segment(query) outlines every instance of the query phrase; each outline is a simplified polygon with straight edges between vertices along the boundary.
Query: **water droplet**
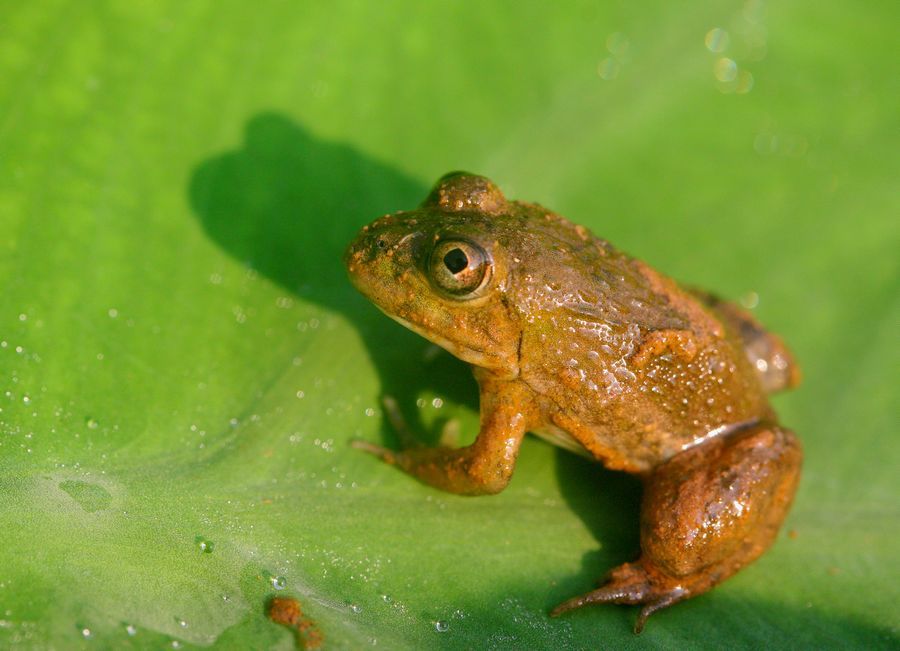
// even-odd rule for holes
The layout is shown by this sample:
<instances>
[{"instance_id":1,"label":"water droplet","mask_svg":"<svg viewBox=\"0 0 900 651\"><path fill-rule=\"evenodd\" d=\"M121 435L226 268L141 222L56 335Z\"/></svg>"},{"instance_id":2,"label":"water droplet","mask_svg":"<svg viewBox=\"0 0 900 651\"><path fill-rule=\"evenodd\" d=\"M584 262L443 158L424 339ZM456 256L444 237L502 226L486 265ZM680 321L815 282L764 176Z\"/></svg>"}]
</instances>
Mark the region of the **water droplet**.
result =
<instances>
[{"instance_id":1,"label":"water droplet","mask_svg":"<svg viewBox=\"0 0 900 651\"><path fill-rule=\"evenodd\" d=\"M195 536L195 543L200 551L200 552L208 554L213 552L214 548L214 543L202 536Z\"/></svg>"},{"instance_id":2,"label":"water droplet","mask_svg":"<svg viewBox=\"0 0 900 651\"><path fill-rule=\"evenodd\" d=\"M743 307L749 309L753 309L757 307L759 303L759 293L751 291L746 294L740 298L740 302Z\"/></svg>"},{"instance_id":3,"label":"water droplet","mask_svg":"<svg viewBox=\"0 0 900 651\"><path fill-rule=\"evenodd\" d=\"M736 62L730 58L722 57L717 60L714 66L714 75L717 80L724 83L733 81L737 78L738 70Z\"/></svg>"},{"instance_id":4,"label":"water droplet","mask_svg":"<svg viewBox=\"0 0 900 651\"><path fill-rule=\"evenodd\" d=\"M447 632L449 629L449 623L443 620L439 620L434 623L434 627L436 631L440 633Z\"/></svg>"},{"instance_id":5,"label":"water droplet","mask_svg":"<svg viewBox=\"0 0 900 651\"><path fill-rule=\"evenodd\" d=\"M126 628L126 631L129 636L135 636L137 632L137 628L135 625L131 624L127 624L125 628Z\"/></svg>"},{"instance_id":6,"label":"water droplet","mask_svg":"<svg viewBox=\"0 0 900 651\"><path fill-rule=\"evenodd\" d=\"M89 417L88 416L85 420L85 425L90 429L97 429L99 425L98 421L93 418Z\"/></svg>"},{"instance_id":7,"label":"water droplet","mask_svg":"<svg viewBox=\"0 0 900 651\"><path fill-rule=\"evenodd\" d=\"M118 310L115 308L110 308L108 311L108 316L113 319L117 318L118 314Z\"/></svg>"},{"instance_id":8,"label":"water droplet","mask_svg":"<svg viewBox=\"0 0 900 651\"><path fill-rule=\"evenodd\" d=\"M275 576L277 577L272 577L271 582L273 586L276 590L281 590L285 588L287 584L286 579L282 576Z\"/></svg>"},{"instance_id":9,"label":"water droplet","mask_svg":"<svg viewBox=\"0 0 900 651\"><path fill-rule=\"evenodd\" d=\"M177 649L181 647L181 643L177 640L173 640L171 643L171 647Z\"/></svg>"},{"instance_id":10,"label":"water droplet","mask_svg":"<svg viewBox=\"0 0 900 651\"><path fill-rule=\"evenodd\" d=\"M366 416L370 417L375 415L375 410L370 407L365 409L365 412L364 412Z\"/></svg>"},{"instance_id":11,"label":"water droplet","mask_svg":"<svg viewBox=\"0 0 900 651\"><path fill-rule=\"evenodd\" d=\"M296 393L296 397L299 399L303 399L305 396L305 392L302 390L298 390Z\"/></svg>"},{"instance_id":12,"label":"water droplet","mask_svg":"<svg viewBox=\"0 0 900 651\"><path fill-rule=\"evenodd\" d=\"M18 316L20 321L26 321L27 319L27 315L23 313Z\"/></svg>"},{"instance_id":13,"label":"water droplet","mask_svg":"<svg viewBox=\"0 0 900 651\"><path fill-rule=\"evenodd\" d=\"M351 604L349 607L351 611L355 614L358 614L362 612L362 607L356 604Z\"/></svg>"},{"instance_id":14,"label":"water droplet","mask_svg":"<svg viewBox=\"0 0 900 651\"><path fill-rule=\"evenodd\" d=\"M176 620L181 628L188 628L189 624L186 620L180 618L176 618Z\"/></svg>"},{"instance_id":15,"label":"water droplet","mask_svg":"<svg viewBox=\"0 0 900 651\"><path fill-rule=\"evenodd\" d=\"M441 408L443 405L443 400L440 398L434 398L432 401L432 406L437 409Z\"/></svg>"},{"instance_id":16,"label":"water droplet","mask_svg":"<svg viewBox=\"0 0 900 651\"><path fill-rule=\"evenodd\" d=\"M710 52L717 53L725 52L730 42L730 38L728 33L726 30L719 28L712 28L706 35L704 41L707 48Z\"/></svg>"},{"instance_id":17,"label":"water droplet","mask_svg":"<svg viewBox=\"0 0 900 651\"><path fill-rule=\"evenodd\" d=\"M739 94L744 94L748 93L752 90L754 83L753 74L746 70L740 70L738 74L736 87L735 88L735 92Z\"/></svg>"},{"instance_id":18,"label":"water droplet","mask_svg":"<svg viewBox=\"0 0 900 651\"><path fill-rule=\"evenodd\" d=\"M392 597L386 594L385 594L381 596L384 603L390 604L393 600Z\"/></svg>"},{"instance_id":19,"label":"water droplet","mask_svg":"<svg viewBox=\"0 0 900 651\"><path fill-rule=\"evenodd\" d=\"M24 395L22 398L22 402L25 404L30 404L31 400L31 399L28 395Z\"/></svg>"},{"instance_id":20,"label":"water droplet","mask_svg":"<svg viewBox=\"0 0 900 651\"><path fill-rule=\"evenodd\" d=\"M93 633L90 628L84 627L80 631L82 636L86 639L90 639L93 637Z\"/></svg>"},{"instance_id":21,"label":"water droplet","mask_svg":"<svg viewBox=\"0 0 900 651\"><path fill-rule=\"evenodd\" d=\"M613 80L617 78L620 70L620 65L616 62L614 58L609 57L602 60L598 65L597 73L600 78L604 80Z\"/></svg>"},{"instance_id":22,"label":"water droplet","mask_svg":"<svg viewBox=\"0 0 900 651\"><path fill-rule=\"evenodd\" d=\"M616 32L609 35L606 41L606 46L609 52L621 59L626 55L630 47L630 40L624 33Z\"/></svg>"}]
</instances>

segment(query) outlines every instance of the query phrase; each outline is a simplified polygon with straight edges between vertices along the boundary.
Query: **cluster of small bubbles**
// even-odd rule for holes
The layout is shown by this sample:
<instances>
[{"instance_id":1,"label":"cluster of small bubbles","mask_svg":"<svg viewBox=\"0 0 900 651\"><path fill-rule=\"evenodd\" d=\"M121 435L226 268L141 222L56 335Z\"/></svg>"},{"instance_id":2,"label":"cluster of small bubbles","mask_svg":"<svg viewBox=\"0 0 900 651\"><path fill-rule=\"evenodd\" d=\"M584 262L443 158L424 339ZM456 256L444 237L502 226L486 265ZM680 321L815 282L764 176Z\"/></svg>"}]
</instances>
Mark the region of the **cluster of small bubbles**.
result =
<instances>
[{"instance_id":1,"label":"cluster of small bubbles","mask_svg":"<svg viewBox=\"0 0 900 651\"><path fill-rule=\"evenodd\" d=\"M209 282L214 285L218 285L222 283L223 279L222 275L220 273L214 272L209 275Z\"/></svg>"},{"instance_id":2,"label":"cluster of small bubbles","mask_svg":"<svg viewBox=\"0 0 900 651\"><path fill-rule=\"evenodd\" d=\"M232 309L232 313L234 316L237 323L241 324L246 323L247 315L241 306L234 306Z\"/></svg>"},{"instance_id":3,"label":"cluster of small bubbles","mask_svg":"<svg viewBox=\"0 0 900 651\"><path fill-rule=\"evenodd\" d=\"M450 629L449 623L443 620L439 620L434 622L434 628L436 632L442 633L446 632Z\"/></svg>"},{"instance_id":4,"label":"cluster of small bubbles","mask_svg":"<svg viewBox=\"0 0 900 651\"><path fill-rule=\"evenodd\" d=\"M725 94L745 94L751 91L754 85L753 74L742 68L737 61L759 61L765 58L767 45L767 31L763 23L765 11L762 0L748 0L741 11L734 19L731 33L722 27L714 27L707 32L704 38L706 49L714 55L720 55L713 64L713 74L718 90ZM723 56L727 52L733 52L728 56Z\"/></svg>"},{"instance_id":5,"label":"cluster of small bubbles","mask_svg":"<svg viewBox=\"0 0 900 651\"><path fill-rule=\"evenodd\" d=\"M281 309L288 309L292 307L294 302L291 298L286 296L276 298L276 306Z\"/></svg>"},{"instance_id":6,"label":"cluster of small bubbles","mask_svg":"<svg viewBox=\"0 0 900 651\"><path fill-rule=\"evenodd\" d=\"M315 438L313 444L327 452L334 452L334 440L330 438L323 440L319 438Z\"/></svg>"},{"instance_id":7,"label":"cluster of small bubbles","mask_svg":"<svg viewBox=\"0 0 900 651\"><path fill-rule=\"evenodd\" d=\"M272 585L275 590L283 590L287 585L287 581L285 577L281 576L275 576L270 579Z\"/></svg>"}]
</instances>

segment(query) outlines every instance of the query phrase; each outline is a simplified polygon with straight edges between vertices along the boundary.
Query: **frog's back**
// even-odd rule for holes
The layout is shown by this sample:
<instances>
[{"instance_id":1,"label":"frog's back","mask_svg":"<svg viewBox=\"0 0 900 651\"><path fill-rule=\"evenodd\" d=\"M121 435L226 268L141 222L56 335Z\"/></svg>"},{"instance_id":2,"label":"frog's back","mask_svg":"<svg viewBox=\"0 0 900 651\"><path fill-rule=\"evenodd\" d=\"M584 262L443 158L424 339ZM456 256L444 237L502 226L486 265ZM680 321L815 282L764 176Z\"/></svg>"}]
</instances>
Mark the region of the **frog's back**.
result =
<instances>
[{"instance_id":1,"label":"frog's back","mask_svg":"<svg viewBox=\"0 0 900 651\"><path fill-rule=\"evenodd\" d=\"M640 472L709 437L764 417L769 412L764 381L748 359L738 320L635 259L559 217L546 217L540 228L549 229L555 242L541 264L528 264L516 280L518 301L524 322L521 349L521 378L544 400L551 424L540 435L571 448L571 438L611 468Z\"/></svg>"}]
</instances>

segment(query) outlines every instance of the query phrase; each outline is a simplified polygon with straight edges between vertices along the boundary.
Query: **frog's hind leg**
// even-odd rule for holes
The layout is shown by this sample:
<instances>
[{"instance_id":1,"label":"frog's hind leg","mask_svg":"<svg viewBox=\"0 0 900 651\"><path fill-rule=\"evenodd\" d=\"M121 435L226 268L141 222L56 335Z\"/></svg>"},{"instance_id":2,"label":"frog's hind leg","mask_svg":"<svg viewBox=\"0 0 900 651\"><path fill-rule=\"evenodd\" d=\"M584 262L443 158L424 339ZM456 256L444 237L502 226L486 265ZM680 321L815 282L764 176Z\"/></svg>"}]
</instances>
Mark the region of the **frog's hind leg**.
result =
<instances>
[{"instance_id":1,"label":"frog's hind leg","mask_svg":"<svg viewBox=\"0 0 900 651\"><path fill-rule=\"evenodd\" d=\"M771 545L791 503L798 479L802 455L798 442L791 432L772 424L759 424L706 443L678 454L656 470L646 481L641 513L641 557L633 563L626 563L610 572L605 583L598 589L560 604L551 613L551 617L593 603L639 604L643 606L634 629L638 633L653 612L707 591L757 558Z\"/></svg>"},{"instance_id":2,"label":"frog's hind leg","mask_svg":"<svg viewBox=\"0 0 900 651\"><path fill-rule=\"evenodd\" d=\"M696 289L690 291L724 321L726 325L735 331L742 340L747 357L756 370L758 376L767 393L772 393L790 388L799 384L801 374L792 354L781 338L765 329L748 311L731 302L723 300L712 294Z\"/></svg>"}]
</instances>

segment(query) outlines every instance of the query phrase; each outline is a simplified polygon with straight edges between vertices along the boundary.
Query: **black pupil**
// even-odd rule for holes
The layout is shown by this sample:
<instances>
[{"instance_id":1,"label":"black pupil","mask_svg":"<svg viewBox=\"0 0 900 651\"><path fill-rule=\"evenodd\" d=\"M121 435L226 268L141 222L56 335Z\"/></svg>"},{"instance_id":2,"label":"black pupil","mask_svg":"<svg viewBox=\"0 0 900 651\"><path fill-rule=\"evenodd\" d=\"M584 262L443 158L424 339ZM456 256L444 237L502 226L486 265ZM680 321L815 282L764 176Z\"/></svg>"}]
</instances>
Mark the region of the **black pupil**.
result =
<instances>
[{"instance_id":1,"label":"black pupil","mask_svg":"<svg viewBox=\"0 0 900 651\"><path fill-rule=\"evenodd\" d=\"M468 258L462 250L458 248L454 248L445 254L443 260L446 267L451 273L456 274L465 269L469 263Z\"/></svg>"}]
</instances>

